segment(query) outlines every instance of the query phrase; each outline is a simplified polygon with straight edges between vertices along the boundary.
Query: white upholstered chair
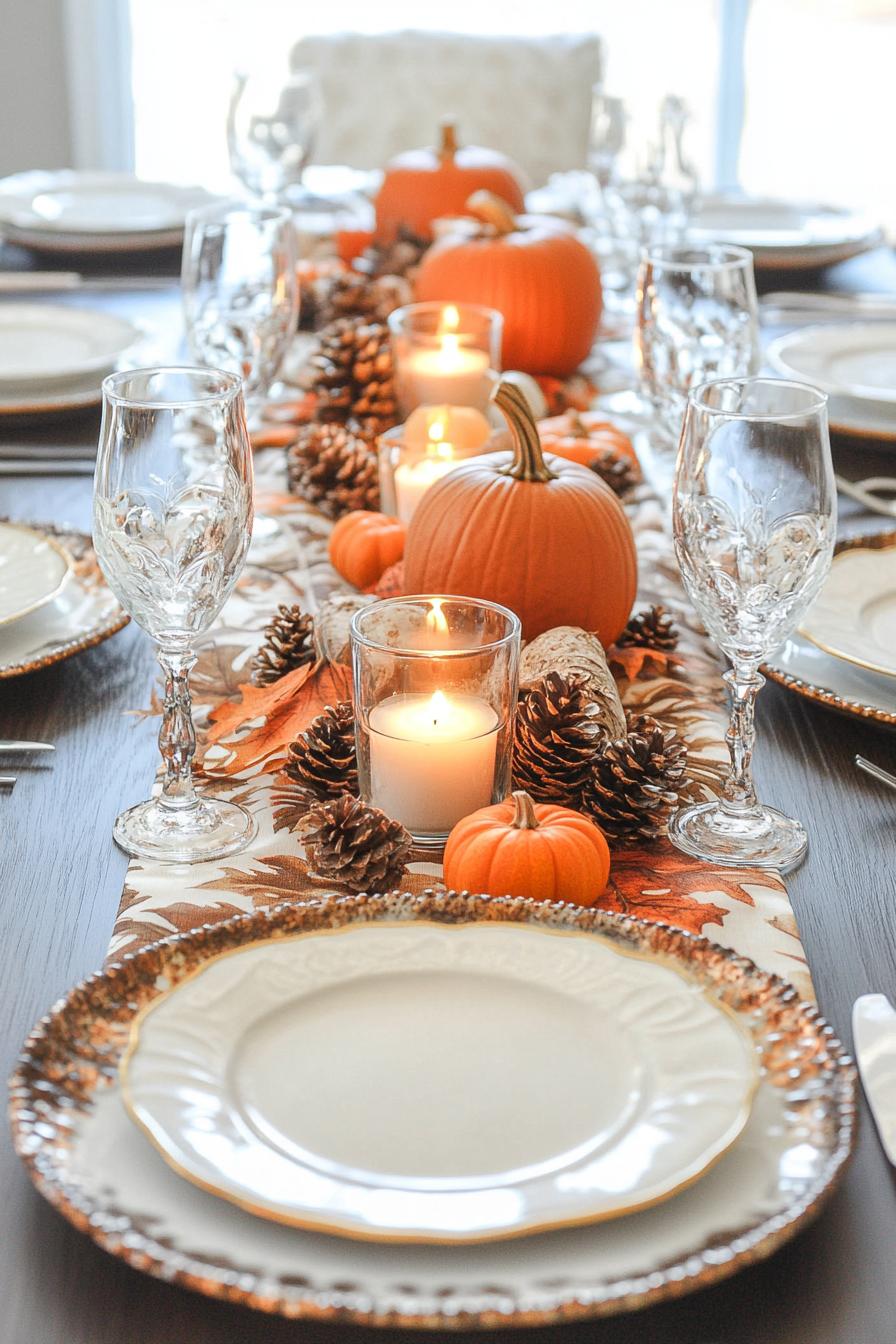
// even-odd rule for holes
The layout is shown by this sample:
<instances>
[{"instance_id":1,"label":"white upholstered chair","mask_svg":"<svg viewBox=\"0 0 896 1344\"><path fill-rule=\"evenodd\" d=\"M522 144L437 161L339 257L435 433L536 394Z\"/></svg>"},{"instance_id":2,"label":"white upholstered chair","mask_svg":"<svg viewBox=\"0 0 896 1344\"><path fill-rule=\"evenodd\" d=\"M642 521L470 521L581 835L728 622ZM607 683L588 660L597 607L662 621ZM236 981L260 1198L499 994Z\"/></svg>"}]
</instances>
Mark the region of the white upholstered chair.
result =
<instances>
[{"instance_id":1,"label":"white upholstered chair","mask_svg":"<svg viewBox=\"0 0 896 1344\"><path fill-rule=\"evenodd\" d=\"M302 38L290 53L293 68L310 67L317 72L323 94L324 120L313 156L316 163L343 163L355 168L379 168L396 152L436 142L438 121L447 115L457 116L461 142L481 144L508 153L526 172L532 186L542 185L551 172L585 166L592 86L602 76L602 44L598 36L589 34L534 37L488 37L412 30L378 35L347 33Z\"/></svg>"}]
</instances>

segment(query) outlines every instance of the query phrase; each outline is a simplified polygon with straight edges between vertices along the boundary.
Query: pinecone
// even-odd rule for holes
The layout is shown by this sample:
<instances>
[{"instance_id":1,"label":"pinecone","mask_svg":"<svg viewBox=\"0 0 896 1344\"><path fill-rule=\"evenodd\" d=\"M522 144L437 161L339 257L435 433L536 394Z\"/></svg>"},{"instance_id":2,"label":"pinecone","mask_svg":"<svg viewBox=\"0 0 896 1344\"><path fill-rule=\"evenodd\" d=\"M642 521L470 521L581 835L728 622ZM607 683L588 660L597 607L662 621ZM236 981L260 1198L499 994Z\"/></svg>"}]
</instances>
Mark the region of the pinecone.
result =
<instances>
[{"instance_id":1,"label":"pinecone","mask_svg":"<svg viewBox=\"0 0 896 1344\"><path fill-rule=\"evenodd\" d=\"M364 317L343 317L332 323L321 332L319 349L310 361L311 385L318 398L318 418L325 421L356 422L364 436L371 440L399 421L393 378L393 363L388 329L383 323L369 322Z\"/></svg>"},{"instance_id":2,"label":"pinecone","mask_svg":"<svg viewBox=\"0 0 896 1344\"><path fill-rule=\"evenodd\" d=\"M296 441L288 448L287 463L290 490L316 505L327 517L336 518L351 510L377 510L379 506L379 478L377 454L367 439L348 425L330 424L311 424L299 428Z\"/></svg>"},{"instance_id":3,"label":"pinecone","mask_svg":"<svg viewBox=\"0 0 896 1344\"><path fill-rule=\"evenodd\" d=\"M598 754L583 796L584 808L611 840L654 840L660 835L677 803L683 785L687 754L686 744L674 730L645 715L629 717L627 737L607 743Z\"/></svg>"},{"instance_id":4,"label":"pinecone","mask_svg":"<svg viewBox=\"0 0 896 1344\"><path fill-rule=\"evenodd\" d=\"M252 683L258 686L266 686L293 670L315 660L315 652L313 640L313 618L296 605L290 607L280 604L276 615L264 631L265 639L252 661Z\"/></svg>"},{"instance_id":5,"label":"pinecone","mask_svg":"<svg viewBox=\"0 0 896 1344\"><path fill-rule=\"evenodd\" d=\"M315 290L316 305L315 322L317 327L325 327L342 318L363 318L366 322L382 323L394 309L411 301L412 295L409 283L397 275L368 275L352 269L321 280Z\"/></svg>"},{"instance_id":6,"label":"pinecone","mask_svg":"<svg viewBox=\"0 0 896 1344\"><path fill-rule=\"evenodd\" d=\"M617 496L622 497L638 483L641 476L637 467L627 456L613 452L611 449L603 449L590 464L591 468L614 492Z\"/></svg>"},{"instance_id":7,"label":"pinecone","mask_svg":"<svg viewBox=\"0 0 896 1344\"><path fill-rule=\"evenodd\" d=\"M662 605L655 605L641 611L632 616L616 642L619 647L632 646L651 648L664 652L675 651L679 641L679 631L672 618Z\"/></svg>"},{"instance_id":8,"label":"pinecone","mask_svg":"<svg viewBox=\"0 0 896 1344\"><path fill-rule=\"evenodd\" d=\"M400 225L392 242L376 243L366 249L356 263L357 267L372 277L385 276L412 277L430 243L405 225Z\"/></svg>"},{"instance_id":9,"label":"pinecone","mask_svg":"<svg viewBox=\"0 0 896 1344\"><path fill-rule=\"evenodd\" d=\"M569 676L553 671L521 690L516 719L513 764L514 787L524 790L537 800L569 806L577 806L603 736L598 707L589 697L584 676Z\"/></svg>"},{"instance_id":10,"label":"pinecone","mask_svg":"<svg viewBox=\"0 0 896 1344\"><path fill-rule=\"evenodd\" d=\"M354 715L352 703L343 701L333 707L327 707L288 748L288 759L283 771L284 777L316 799L331 799L345 793L357 794L358 782L354 727Z\"/></svg>"},{"instance_id":11,"label":"pinecone","mask_svg":"<svg viewBox=\"0 0 896 1344\"><path fill-rule=\"evenodd\" d=\"M303 840L310 863L316 873L354 891L388 891L399 884L412 849L412 838L400 823L390 819L381 811L345 793L333 801L319 803L308 811L300 824L299 833Z\"/></svg>"}]
</instances>

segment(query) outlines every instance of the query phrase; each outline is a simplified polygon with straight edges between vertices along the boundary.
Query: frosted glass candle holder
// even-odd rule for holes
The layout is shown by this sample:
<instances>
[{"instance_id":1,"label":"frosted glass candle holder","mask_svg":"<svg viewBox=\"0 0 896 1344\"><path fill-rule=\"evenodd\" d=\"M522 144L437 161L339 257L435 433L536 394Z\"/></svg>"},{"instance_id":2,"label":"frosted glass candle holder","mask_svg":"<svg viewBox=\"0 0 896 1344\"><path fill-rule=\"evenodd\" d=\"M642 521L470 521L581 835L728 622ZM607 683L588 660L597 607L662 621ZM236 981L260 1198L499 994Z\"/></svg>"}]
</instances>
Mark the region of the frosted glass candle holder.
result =
<instances>
[{"instance_id":1,"label":"frosted glass candle holder","mask_svg":"<svg viewBox=\"0 0 896 1344\"><path fill-rule=\"evenodd\" d=\"M398 517L407 526L427 490L465 460L489 451L493 432L487 418L474 407L442 406L418 406L404 425L386 431L379 439L380 507L385 514Z\"/></svg>"},{"instance_id":2,"label":"frosted glass candle holder","mask_svg":"<svg viewBox=\"0 0 896 1344\"><path fill-rule=\"evenodd\" d=\"M406 416L419 405L444 404L475 407L484 413L487 409L496 374L500 369L503 316L497 311L480 305L428 302L409 305L396 310L388 317L394 364L396 392L400 410Z\"/></svg>"},{"instance_id":3,"label":"frosted glass candle holder","mask_svg":"<svg viewBox=\"0 0 896 1344\"><path fill-rule=\"evenodd\" d=\"M480 808L502 800L510 790L514 710L517 698L521 623L513 612L494 603L454 596L412 596L383 601L355 613L351 627L360 797L404 824L419 846L441 847L456 822Z\"/></svg>"}]
</instances>

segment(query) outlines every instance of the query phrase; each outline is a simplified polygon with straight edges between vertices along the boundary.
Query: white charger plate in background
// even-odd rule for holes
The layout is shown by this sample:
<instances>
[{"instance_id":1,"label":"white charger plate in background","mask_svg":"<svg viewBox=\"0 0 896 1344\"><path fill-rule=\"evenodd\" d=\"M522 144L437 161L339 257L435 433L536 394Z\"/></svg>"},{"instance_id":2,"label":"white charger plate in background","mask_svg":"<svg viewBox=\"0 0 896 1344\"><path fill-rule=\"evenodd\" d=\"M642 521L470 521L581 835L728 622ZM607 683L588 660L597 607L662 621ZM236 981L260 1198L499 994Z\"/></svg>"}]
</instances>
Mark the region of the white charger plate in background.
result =
<instances>
[{"instance_id":1,"label":"white charger plate in background","mask_svg":"<svg viewBox=\"0 0 896 1344\"><path fill-rule=\"evenodd\" d=\"M875 320L817 324L787 333L777 338L768 348L767 357L772 368L781 375L810 382L828 394L830 428L846 434L896 440L896 322Z\"/></svg>"},{"instance_id":2,"label":"white charger plate in background","mask_svg":"<svg viewBox=\"0 0 896 1344\"><path fill-rule=\"evenodd\" d=\"M883 237L876 221L864 213L818 203L805 203L731 195L716 195L703 197L689 225L689 237L702 241L717 241L747 247L753 252L755 268L759 270L814 268L844 260L878 245Z\"/></svg>"},{"instance_id":3,"label":"white charger plate in background","mask_svg":"<svg viewBox=\"0 0 896 1344\"><path fill-rule=\"evenodd\" d=\"M51 395L53 390L92 378L94 385L115 368L117 362L141 337L140 330L127 320L102 311L52 304L3 302L0 306L0 394L30 396L36 392Z\"/></svg>"},{"instance_id":4,"label":"white charger plate in background","mask_svg":"<svg viewBox=\"0 0 896 1344\"><path fill-rule=\"evenodd\" d=\"M896 545L888 549L850 549L835 557L824 585L803 620L799 633L828 654L880 675L896 678Z\"/></svg>"}]
</instances>

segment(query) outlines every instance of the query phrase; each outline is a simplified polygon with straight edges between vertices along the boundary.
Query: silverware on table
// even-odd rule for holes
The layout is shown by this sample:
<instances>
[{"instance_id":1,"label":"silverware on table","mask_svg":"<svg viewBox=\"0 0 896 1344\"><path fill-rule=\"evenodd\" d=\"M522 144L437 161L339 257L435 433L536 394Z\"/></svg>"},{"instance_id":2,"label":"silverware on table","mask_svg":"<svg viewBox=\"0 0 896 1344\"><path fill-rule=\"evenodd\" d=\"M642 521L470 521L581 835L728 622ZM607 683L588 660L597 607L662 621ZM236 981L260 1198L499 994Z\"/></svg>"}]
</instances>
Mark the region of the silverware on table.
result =
<instances>
[{"instance_id":1,"label":"silverware on table","mask_svg":"<svg viewBox=\"0 0 896 1344\"><path fill-rule=\"evenodd\" d=\"M85 290L159 290L175 287L180 283L177 276L139 276L93 277L70 271L41 271L37 272L0 272L0 295L46 293Z\"/></svg>"},{"instance_id":2,"label":"silverware on table","mask_svg":"<svg viewBox=\"0 0 896 1344\"><path fill-rule=\"evenodd\" d=\"M66 459L95 461L96 444L65 445L34 443L0 443L0 460L30 461L38 459L61 460Z\"/></svg>"},{"instance_id":3,"label":"silverware on table","mask_svg":"<svg viewBox=\"0 0 896 1344\"><path fill-rule=\"evenodd\" d=\"M820 321L826 318L851 320L870 319L896 320L896 300L887 294L863 293L858 294L814 293L782 291L765 294L759 301L760 315L768 322L789 322L797 320Z\"/></svg>"},{"instance_id":4,"label":"silverware on table","mask_svg":"<svg viewBox=\"0 0 896 1344\"><path fill-rule=\"evenodd\" d=\"M896 776L860 755L855 755L854 760L855 765L864 772L890 787L896 790Z\"/></svg>"},{"instance_id":5,"label":"silverware on table","mask_svg":"<svg viewBox=\"0 0 896 1344\"><path fill-rule=\"evenodd\" d=\"M16 783L17 776L13 775L0 775L0 788L7 788L12 789Z\"/></svg>"},{"instance_id":6,"label":"silverware on table","mask_svg":"<svg viewBox=\"0 0 896 1344\"><path fill-rule=\"evenodd\" d=\"M55 752L55 745L44 742L20 740L0 740L0 754L15 752Z\"/></svg>"},{"instance_id":7,"label":"silverware on table","mask_svg":"<svg viewBox=\"0 0 896 1344\"><path fill-rule=\"evenodd\" d=\"M866 994L857 999L853 1008L853 1028L854 1050L867 1100L878 1131L881 1143L890 1162L896 1165L896 1010L884 994Z\"/></svg>"},{"instance_id":8,"label":"silverware on table","mask_svg":"<svg viewBox=\"0 0 896 1344\"><path fill-rule=\"evenodd\" d=\"M76 458L66 458L44 459L33 458L6 459L0 458L0 476L82 475L94 475L95 463L94 459Z\"/></svg>"}]
</instances>

